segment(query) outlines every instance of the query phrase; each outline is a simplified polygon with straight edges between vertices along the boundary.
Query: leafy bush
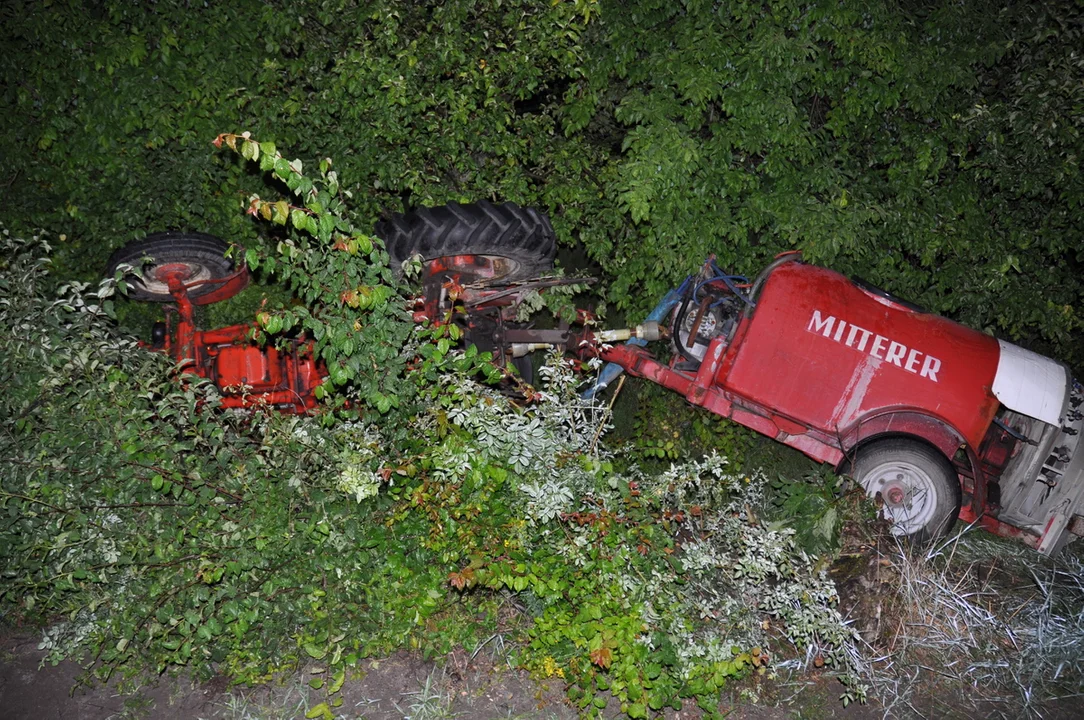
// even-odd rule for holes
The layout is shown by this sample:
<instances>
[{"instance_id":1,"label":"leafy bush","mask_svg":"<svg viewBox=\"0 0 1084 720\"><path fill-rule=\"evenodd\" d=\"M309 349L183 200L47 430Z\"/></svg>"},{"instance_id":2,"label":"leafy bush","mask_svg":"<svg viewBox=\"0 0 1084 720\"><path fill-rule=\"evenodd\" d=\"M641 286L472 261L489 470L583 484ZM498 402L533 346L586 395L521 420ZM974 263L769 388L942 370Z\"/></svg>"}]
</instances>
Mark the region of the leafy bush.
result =
<instances>
[{"instance_id":1,"label":"leafy bush","mask_svg":"<svg viewBox=\"0 0 1084 720\"><path fill-rule=\"evenodd\" d=\"M946 313L978 328L1057 348L1057 354L1078 366L1084 359L1068 339L1079 333L1081 286L1073 274L1082 237L1079 222L1081 126L1081 63L1075 47L1084 19L1080 6L1050 2L1037 7L880 5L862 7L780 0L766 4L639 1L604 6L585 37L586 62L563 106L567 134L582 138L598 157L583 191L562 209L581 224L580 238L590 255L611 275L610 297L618 307L645 310L708 253L717 253L722 266L753 275L777 252L800 247L809 259L864 278L937 312Z\"/></svg>"},{"instance_id":2,"label":"leafy bush","mask_svg":"<svg viewBox=\"0 0 1084 720\"><path fill-rule=\"evenodd\" d=\"M0 9L0 42L8 51L0 76L0 183L6 191L0 219L64 235L57 258L64 278L90 279L110 249L153 229L205 230L252 247L264 241L235 211L238 198L263 189L263 179L228 155L206 162L206 141L223 127L246 127L308 159L335 156L367 228L380 214L424 204L503 198L549 209L561 241L579 246L602 267L611 301L633 312L643 311L710 252L733 270L751 274L779 251L800 247L812 258L980 328L1025 341L1080 366L1081 288L1079 277L1082 95L1079 43L1084 11L1075 3L850 6L794 0L769 2L453 0L337 0L284 10L257 0L238 0L213 9L181 0L134 3L103 0L95 5L5 3Z\"/></svg>"},{"instance_id":3,"label":"leafy bush","mask_svg":"<svg viewBox=\"0 0 1084 720\"><path fill-rule=\"evenodd\" d=\"M794 530L797 543L807 552L816 556L831 554L839 548L840 534L844 518L854 514L854 504L861 504L866 495L860 489L848 488L846 480L827 467L822 467L800 479L795 479L779 476L771 482L772 519L778 523L783 523Z\"/></svg>"},{"instance_id":4,"label":"leafy bush","mask_svg":"<svg viewBox=\"0 0 1084 720\"><path fill-rule=\"evenodd\" d=\"M538 403L521 409L460 373L442 373L407 420L392 411L383 423L217 410L214 388L193 378L174 375L163 360L114 335L107 321L111 280L89 295L72 288L62 300L47 300L43 244L4 236L2 330L15 339L4 373L19 389L5 397L0 532L4 571L0 595L6 613L49 623L42 640L53 660L91 652L104 672L185 667L250 683L307 660L325 670L313 680L334 694L356 658L405 646L440 655L457 644L476 645L495 630L497 604L509 594L528 612L521 661L538 673L565 677L571 698L586 710L602 707L607 690L633 718L689 698L712 710L724 683L765 667L791 647L814 648L847 675L854 671L850 631L831 608L835 593L784 531L770 529L761 519L766 479L729 473L721 456L654 475L616 472L598 437L608 422L605 411L576 397L577 377L557 358L547 366ZM469 353L451 349L445 357L460 363Z\"/></svg>"},{"instance_id":5,"label":"leafy bush","mask_svg":"<svg viewBox=\"0 0 1084 720\"><path fill-rule=\"evenodd\" d=\"M192 377L178 378L160 356L140 351L133 342L118 338L104 321L113 287L109 281L86 299L75 289L58 302L43 297L44 269L37 245L5 237L5 252L14 256L3 272L3 328L14 339L3 370L18 391L4 396L3 474L4 540L3 603L31 619L67 618L45 634L54 659L90 648L108 671L140 660L161 668L180 665L208 672L211 662L240 680L253 680L280 663L297 661L299 648L330 640L322 607L324 577L336 569L355 527L364 523L342 499L341 475L357 469L359 436L346 427L328 431L312 419L216 411L215 388ZM368 564L358 560L342 580L344 605L358 602L370 578Z\"/></svg>"},{"instance_id":6,"label":"leafy bush","mask_svg":"<svg viewBox=\"0 0 1084 720\"><path fill-rule=\"evenodd\" d=\"M626 384L614 403L615 415L624 415L623 421L616 425L614 434L617 440L629 443L635 448L636 460L647 469L664 469L672 462L700 457L714 450L724 455L739 467L745 467L755 443L760 436L751 430L690 403L682 396L654 383L638 383L634 386Z\"/></svg>"},{"instance_id":7,"label":"leafy bush","mask_svg":"<svg viewBox=\"0 0 1084 720\"><path fill-rule=\"evenodd\" d=\"M229 155L207 160L207 141L223 128L244 127L307 158L334 155L370 228L380 213L410 205L500 197L538 205L540 176L584 163L562 143L555 115L563 87L581 71L583 26L596 12L594 0L540 4L531 0L504 0L404 3L393 0L360 3L343 0L285 10L256 0L239 0L217 9L178 0L134 4L107 0L92 7L58 4L22 11L17 3L0 6L0 38L10 60L0 70L0 108L9 120L0 129L0 183L13 190L0 213L0 220L45 227L68 238L57 248L61 273L90 280L109 250L153 229L198 229L253 247L263 240L235 211L240 198L263 187L261 179Z\"/></svg>"}]
</instances>

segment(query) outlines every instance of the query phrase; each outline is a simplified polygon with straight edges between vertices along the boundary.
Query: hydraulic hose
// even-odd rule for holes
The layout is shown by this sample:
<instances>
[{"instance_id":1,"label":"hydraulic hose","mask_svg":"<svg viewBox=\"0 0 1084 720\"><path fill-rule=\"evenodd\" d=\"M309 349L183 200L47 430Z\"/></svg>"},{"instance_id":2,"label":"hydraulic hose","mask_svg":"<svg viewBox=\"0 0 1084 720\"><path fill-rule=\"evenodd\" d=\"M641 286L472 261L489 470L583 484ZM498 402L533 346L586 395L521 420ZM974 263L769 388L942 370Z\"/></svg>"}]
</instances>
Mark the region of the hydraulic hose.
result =
<instances>
[{"instance_id":1,"label":"hydraulic hose","mask_svg":"<svg viewBox=\"0 0 1084 720\"><path fill-rule=\"evenodd\" d=\"M624 368L616 363L607 363L603 368L594 384L580 395L585 399L592 399L616 379L624 372ZM680 300L684 286L682 288L674 289L668 292L649 314L645 320L661 323ZM643 347L647 345L647 341L636 338L627 341L625 345L633 345Z\"/></svg>"}]
</instances>

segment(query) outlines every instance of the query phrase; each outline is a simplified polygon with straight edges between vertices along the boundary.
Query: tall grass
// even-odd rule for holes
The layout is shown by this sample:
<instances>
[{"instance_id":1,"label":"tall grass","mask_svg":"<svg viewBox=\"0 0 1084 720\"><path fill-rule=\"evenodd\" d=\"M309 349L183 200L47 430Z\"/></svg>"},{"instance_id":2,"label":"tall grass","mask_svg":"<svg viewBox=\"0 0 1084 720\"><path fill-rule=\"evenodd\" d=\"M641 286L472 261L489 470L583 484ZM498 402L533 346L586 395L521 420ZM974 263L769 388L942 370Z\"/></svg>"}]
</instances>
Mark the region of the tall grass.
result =
<instances>
[{"instance_id":1,"label":"tall grass","mask_svg":"<svg viewBox=\"0 0 1084 720\"><path fill-rule=\"evenodd\" d=\"M954 716L997 717L1042 717L1053 702L1084 694L1084 549L1079 542L1054 558L1045 558L1027 547L967 528L952 538L923 550L896 543L881 555L895 572L896 586L888 591L890 630L874 650L874 688L884 703L886 716L938 713L936 706Z\"/></svg>"}]
</instances>

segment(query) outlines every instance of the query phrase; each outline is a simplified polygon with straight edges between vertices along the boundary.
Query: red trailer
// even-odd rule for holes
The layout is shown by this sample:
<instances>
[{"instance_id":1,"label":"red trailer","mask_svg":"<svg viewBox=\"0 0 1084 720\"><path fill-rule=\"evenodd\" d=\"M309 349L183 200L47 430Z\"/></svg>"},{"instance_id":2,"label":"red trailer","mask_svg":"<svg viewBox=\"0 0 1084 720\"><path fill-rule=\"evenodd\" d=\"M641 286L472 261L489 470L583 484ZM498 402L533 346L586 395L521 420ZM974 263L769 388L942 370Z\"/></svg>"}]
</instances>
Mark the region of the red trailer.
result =
<instances>
[{"instance_id":1,"label":"red trailer","mask_svg":"<svg viewBox=\"0 0 1084 720\"><path fill-rule=\"evenodd\" d=\"M871 495L879 495L895 533L923 540L944 534L957 517L1002 535L1016 537L1048 555L1084 532L1084 453L1079 453L1082 392L1063 364L926 312L883 291L788 255L774 262L745 293L708 264L674 305L672 323L675 351L670 362L662 363L641 347L627 345L605 350L600 355L631 373L662 384L700 405L853 475Z\"/></svg>"}]
</instances>

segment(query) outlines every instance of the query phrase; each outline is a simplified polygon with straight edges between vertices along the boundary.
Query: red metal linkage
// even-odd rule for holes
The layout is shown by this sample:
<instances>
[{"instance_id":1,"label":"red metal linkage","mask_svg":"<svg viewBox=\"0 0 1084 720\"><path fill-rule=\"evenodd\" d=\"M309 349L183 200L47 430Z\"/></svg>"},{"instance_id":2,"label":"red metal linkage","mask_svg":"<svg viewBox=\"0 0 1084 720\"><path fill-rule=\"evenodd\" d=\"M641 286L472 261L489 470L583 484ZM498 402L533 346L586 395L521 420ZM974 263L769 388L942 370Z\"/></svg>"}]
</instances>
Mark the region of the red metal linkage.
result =
<instances>
[{"instance_id":1,"label":"red metal linkage","mask_svg":"<svg viewBox=\"0 0 1084 720\"><path fill-rule=\"evenodd\" d=\"M210 303L231 296L247 285L248 273L244 267L224 279L186 283L187 265L163 265L156 269L156 278L167 284L177 307L178 319L174 333L167 333L163 349L187 372L213 380L223 394L221 405L232 408L266 405L293 412L304 412L316 406L315 389L327 374L314 357L311 340L289 341L284 349L269 346L261 347L251 338L258 327L252 324L237 325L206 331L197 330L193 316L194 305ZM208 282L222 283L215 291L193 298L189 295L189 288Z\"/></svg>"}]
</instances>

